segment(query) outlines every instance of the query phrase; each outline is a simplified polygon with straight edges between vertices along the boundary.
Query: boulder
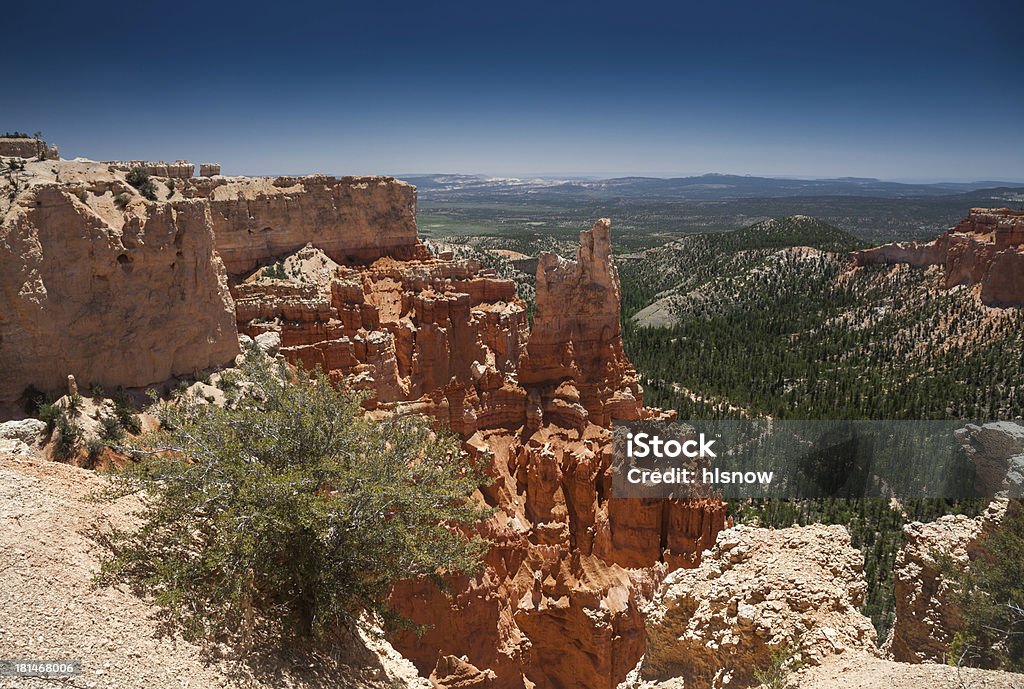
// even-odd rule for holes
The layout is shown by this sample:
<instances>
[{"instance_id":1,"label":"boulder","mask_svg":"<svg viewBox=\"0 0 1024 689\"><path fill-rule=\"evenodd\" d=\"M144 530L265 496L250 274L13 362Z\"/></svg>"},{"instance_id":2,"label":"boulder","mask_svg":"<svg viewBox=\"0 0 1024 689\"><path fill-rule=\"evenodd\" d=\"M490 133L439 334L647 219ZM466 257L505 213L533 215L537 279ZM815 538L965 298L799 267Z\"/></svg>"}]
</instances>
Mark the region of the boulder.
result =
<instances>
[{"instance_id":1,"label":"boulder","mask_svg":"<svg viewBox=\"0 0 1024 689\"><path fill-rule=\"evenodd\" d=\"M11 421L0 423L0 440L18 441L27 445L35 445L46 431L46 424L42 421L30 418L21 420Z\"/></svg>"},{"instance_id":2,"label":"boulder","mask_svg":"<svg viewBox=\"0 0 1024 689\"><path fill-rule=\"evenodd\" d=\"M664 681L680 677L687 689L718 687L749 687L757 684L753 671L768 667L773 652L788 649L803 664L818 665L831 656L846 653L874 653L876 635L871 621L859 611L868 588L861 573L863 556L851 546L848 532L841 526L814 525L775 530L741 526L719 532L715 545L696 568L678 570L668 575L646 614L647 645L644 659L632 676L636 687L644 680Z\"/></svg>"}]
</instances>

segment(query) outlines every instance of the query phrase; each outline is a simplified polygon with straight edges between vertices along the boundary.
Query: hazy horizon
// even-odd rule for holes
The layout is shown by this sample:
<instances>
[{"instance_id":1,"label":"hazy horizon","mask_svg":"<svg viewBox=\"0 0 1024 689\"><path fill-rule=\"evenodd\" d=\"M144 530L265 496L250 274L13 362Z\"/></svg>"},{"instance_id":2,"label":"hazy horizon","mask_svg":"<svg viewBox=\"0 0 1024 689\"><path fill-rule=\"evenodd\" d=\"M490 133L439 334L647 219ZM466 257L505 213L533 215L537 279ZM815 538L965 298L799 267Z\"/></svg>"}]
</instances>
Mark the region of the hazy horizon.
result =
<instances>
[{"instance_id":1,"label":"hazy horizon","mask_svg":"<svg viewBox=\"0 0 1024 689\"><path fill-rule=\"evenodd\" d=\"M731 3L524 3L502 8L463 2L435 5L395 2L381 7L296 2L263 7L187 2L174 6L141 4L128 13L115 6L55 3L32 9L33 27L6 37L11 73L23 75L0 103L0 130L40 131L68 157L103 159L178 159L219 162L228 174L361 174L429 170L485 171L489 176L633 176L673 177L707 173L800 178L870 177L895 181L1024 180L1024 90L1014 87L1024 69L1018 33L1024 6L1008 0L932 4L870 1L844 4L798 1L768 4L744 0Z\"/></svg>"},{"instance_id":2,"label":"hazy horizon","mask_svg":"<svg viewBox=\"0 0 1024 689\"><path fill-rule=\"evenodd\" d=\"M669 179L703 177L725 176L808 181L820 181L854 179L870 179L886 183L925 185L940 184L972 184L988 182L996 182L1017 185L1024 185L1024 177L1017 179L994 179L970 178L956 179L936 177L932 178L886 178L875 175L831 175L827 176L793 175L728 172L655 173L641 172L601 172L589 173L583 172L523 173L495 174L484 172L437 172L408 171L380 173L395 177L456 176L478 177L496 180L504 179L553 181L558 180L574 181L579 180L589 180L596 181L627 178ZM350 174L348 173L324 173L328 174Z\"/></svg>"}]
</instances>

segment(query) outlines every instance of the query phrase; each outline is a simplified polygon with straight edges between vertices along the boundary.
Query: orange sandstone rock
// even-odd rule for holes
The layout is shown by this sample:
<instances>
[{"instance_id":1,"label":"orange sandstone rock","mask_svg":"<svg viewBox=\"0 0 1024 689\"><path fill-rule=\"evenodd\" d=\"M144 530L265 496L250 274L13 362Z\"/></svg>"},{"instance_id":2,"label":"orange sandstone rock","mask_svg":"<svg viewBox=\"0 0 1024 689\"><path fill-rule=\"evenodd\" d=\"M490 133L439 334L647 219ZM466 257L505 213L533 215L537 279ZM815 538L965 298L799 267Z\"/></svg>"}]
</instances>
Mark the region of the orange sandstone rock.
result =
<instances>
[{"instance_id":1,"label":"orange sandstone rock","mask_svg":"<svg viewBox=\"0 0 1024 689\"><path fill-rule=\"evenodd\" d=\"M945 286L949 288L958 285L981 285L981 302L991 306L1011 306L1024 304L1024 210L972 208L962 221L932 242L925 244L914 242L899 242L852 253L852 258L856 266L903 263L918 267L941 265L945 270Z\"/></svg>"}]
</instances>

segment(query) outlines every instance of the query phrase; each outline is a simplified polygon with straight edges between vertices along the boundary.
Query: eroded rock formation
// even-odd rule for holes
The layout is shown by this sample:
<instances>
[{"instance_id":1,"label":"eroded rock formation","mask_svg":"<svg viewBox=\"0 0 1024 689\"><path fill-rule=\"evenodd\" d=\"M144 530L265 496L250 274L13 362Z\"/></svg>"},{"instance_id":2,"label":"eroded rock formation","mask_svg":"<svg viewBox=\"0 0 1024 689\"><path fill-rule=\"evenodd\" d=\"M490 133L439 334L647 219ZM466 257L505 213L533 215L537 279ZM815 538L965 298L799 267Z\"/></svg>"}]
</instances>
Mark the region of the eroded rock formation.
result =
<instances>
[{"instance_id":1,"label":"eroded rock formation","mask_svg":"<svg viewBox=\"0 0 1024 689\"><path fill-rule=\"evenodd\" d=\"M946 289L958 285L979 285L982 302L991 306L1011 306L1024 304L1024 210L972 208L968 216L934 241L923 244L915 242L899 242L852 253L855 265L890 264L903 263L918 267L937 265L944 266Z\"/></svg>"},{"instance_id":2,"label":"eroded rock formation","mask_svg":"<svg viewBox=\"0 0 1024 689\"><path fill-rule=\"evenodd\" d=\"M885 647L895 660L914 663L926 662L945 663L950 644L956 631L962 628L962 612L953 599L951 584L943 575L941 560L948 557L957 567L965 567L982 553L979 544L984 535L999 524L1005 514L1007 502L1003 500L992 503L982 515L973 519L963 515L947 515L929 523L913 522L903 527L904 544L896 557L894 574L895 620Z\"/></svg>"},{"instance_id":3,"label":"eroded rock formation","mask_svg":"<svg viewBox=\"0 0 1024 689\"><path fill-rule=\"evenodd\" d=\"M635 372L623 353L619 327L619 288L610 250L610 224L603 220L582 234L576 262L546 254L538 267L538 298L533 331L528 333L525 307L508 281L498 279L474 261L380 259L369 265L339 265L314 242L272 266L264 267L233 286L240 331L252 336L280 332L281 354L292 361L321 366L338 378L372 393L367 405L377 413L418 413L432 415L460 434L473 461L484 464L494 480L478 498L497 509L494 517L478 528L494 543L482 575L451 582L451 596L427 581L406 582L392 597L398 611L427 628L423 634L403 633L394 639L397 647L440 685L504 687L614 687L641 656L645 637L639 607L671 567L692 566L725 523L724 505L716 501L684 503L615 499L610 486L611 420L647 415Z\"/></svg>"},{"instance_id":4,"label":"eroded rock formation","mask_svg":"<svg viewBox=\"0 0 1024 689\"><path fill-rule=\"evenodd\" d=\"M216 252L209 206L204 201L184 200L167 203L145 203L118 177L98 165L86 182L60 182L44 178L32 179L0 213L0 372L0 406L12 406L29 385L51 393L63 389L70 373L85 385L138 387L160 382L176 374L187 373L230 362L238 351L233 304L227 289L226 273ZM118 193L129 199L119 208L114 199ZM51 167L51 162L28 165Z\"/></svg>"},{"instance_id":5,"label":"eroded rock formation","mask_svg":"<svg viewBox=\"0 0 1024 689\"><path fill-rule=\"evenodd\" d=\"M625 686L641 686L645 680L662 681L680 678L687 689L705 689L713 687L747 687L757 685L753 671L768 668L772 652L786 649L804 665L817 665L838 654L874 654L876 633L870 620L858 611L867 592L860 553L851 546L848 532L841 526L816 525L775 530L740 526L721 532L714 547L696 569L681 569L669 575L647 611L647 642L645 659Z\"/></svg>"},{"instance_id":6,"label":"eroded rock formation","mask_svg":"<svg viewBox=\"0 0 1024 689\"><path fill-rule=\"evenodd\" d=\"M170 163L163 161L151 161L131 160L129 161L111 161L107 163L112 169L122 172L128 172L135 169L141 169L155 177L175 179L189 179L193 177L196 165L186 160L178 160Z\"/></svg>"},{"instance_id":7,"label":"eroded rock formation","mask_svg":"<svg viewBox=\"0 0 1024 689\"><path fill-rule=\"evenodd\" d=\"M601 219L589 230L582 232L576 261L566 260L552 253L544 253L539 258L537 270L536 308L533 331L520 371L521 383L538 391L540 416L572 413L572 407L583 407L588 421L607 427L613 419L635 419L641 416L642 400L635 370L623 351L619 313L620 291L618 275L611 257L610 220Z\"/></svg>"},{"instance_id":8,"label":"eroded rock formation","mask_svg":"<svg viewBox=\"0 0 1024 689\"><path fill-rule=\"evenodd\" d=\"M406 582L393 594L396 608L428 631L396 635L395 645L440 686L597 688L616 686L642 655L646 636L639 608L673 567L694 566L725 524L725 506L719 501L666 502L616 499L611 488L611 421L651 416L619 336L619 283L611 255L610 223L604 219L583 233L575 262L548 254L539 258L537 306L533 331L514 285L473 261L431 257L416 235L414 187L390 178L193 178L171 184L157 176L157 201L144 200L116 166L80 162L28 163L25 183L3 207L0 251L0 364L10 374L0 384L0 401L14 401L29 384L60 391L71 373L83 385L136 387L232 361L242 339L293 363L321 367L338 381L367 392L369 414L428 414L460 435L471 460L485 466L493 481L476 496L496 511L478 530L494 542L481 575L450 582L450 595L427 581Z\"/></svg>"},{"instance_id":9,"label":"eroded rock formation","mask_svg":"<svg viewBox=\"0 0 1024 689\"><path fill-rule=\"evenodd\" d=\"M235 276L248 274L267 261L295 251L310 242L338 263L367 263L383 256L404 260L427 258L428 253L419 240L416 225L416 194L412 185L387 177L351 177L337 178L322 176L266 178L217 177L197 177L183 187L182 194L209 200L218 251L229 273Z\"/></svg>"},{"instance_id":10,"label":"eroded rock formation","mask_svg":"<svg viewBox=\"0 0 1024 689\"><path fill-rule=\"evenodd\" d=\"M31 137L0 137L0 156L22 158L26 159L55 160L59 159L59 153L56 145L47 146L45 141Z\"/></svg>"}]
</instances>

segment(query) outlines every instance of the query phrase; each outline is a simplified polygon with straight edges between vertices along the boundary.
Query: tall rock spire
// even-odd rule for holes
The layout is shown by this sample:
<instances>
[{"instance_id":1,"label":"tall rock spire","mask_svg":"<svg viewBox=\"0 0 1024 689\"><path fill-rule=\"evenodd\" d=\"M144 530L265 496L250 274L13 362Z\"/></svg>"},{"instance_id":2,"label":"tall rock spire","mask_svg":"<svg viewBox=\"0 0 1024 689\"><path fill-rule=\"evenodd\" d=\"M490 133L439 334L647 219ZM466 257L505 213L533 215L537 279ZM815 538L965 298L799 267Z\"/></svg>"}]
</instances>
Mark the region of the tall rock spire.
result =
<instances>
[{"instance_id":1,"label":"tall rock spire","mask_svg":"<svg viewBox=\"0 0 1024 689\"><path fill-rule=\"evenodd\" d=\"M592 423L607 426L614 419L638 418L642 408L642 391L637 381L636 371L625 355L621 335L620 312L620 284L611 253L611 220L599 219L590 230L581 231L576 261L569 260L552 253L540 254L537 270L536 309L527 351L520 364L519 379L524 386L537 392L544 408L557 399L580 403Z\"/></svg>"}]
</instances>

